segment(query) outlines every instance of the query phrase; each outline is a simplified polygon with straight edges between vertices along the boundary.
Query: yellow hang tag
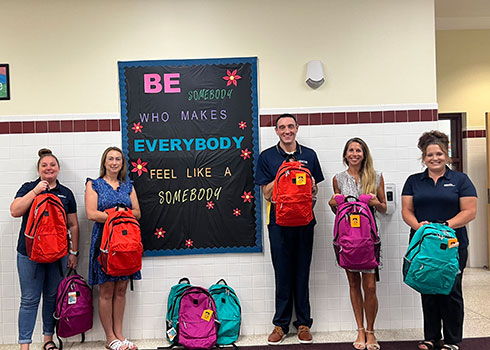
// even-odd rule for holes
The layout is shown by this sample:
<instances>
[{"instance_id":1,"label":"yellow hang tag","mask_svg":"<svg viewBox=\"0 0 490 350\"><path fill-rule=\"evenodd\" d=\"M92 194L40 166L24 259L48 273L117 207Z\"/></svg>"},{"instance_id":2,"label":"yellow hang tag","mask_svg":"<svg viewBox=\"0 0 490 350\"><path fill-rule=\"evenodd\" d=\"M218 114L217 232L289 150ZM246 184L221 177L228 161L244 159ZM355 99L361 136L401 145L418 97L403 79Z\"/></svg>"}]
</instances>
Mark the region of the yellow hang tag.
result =
<instances>
[{"instance_id":1,"label":"yellow hang tag","mask_svg":"<svg viewBox=\"0 0 490 350\"><path fill-rule=\"evenodd\" d=\"M360 227L360 215L356 214L357 215L351 215L350 218L350 223L351 227Z\"/></svg>"},{"instance_id":2,"label":"yellow hang tag","mask_svg":"<svg viewBox=\"0 0 490 350\"><path fill-rule=\"evenodd\" d=\"M202 316L200 317L204 320L209 322L213 313L213 311L209 309L205 309L207 310L204 310Z\"/></svg>"},{"instance_id":3,"label":"yellow hang tag","mask_svg":"<svg viewBox=\"0 0 490 350\"><path fill-rule=\"evenodd\" d=\"M459 242L458 242L457 238L453 238L448 240L448 248L458 247L459 246Z\"/></svg>"},{"instance_id":4,"label":"yellow hang tag","mask_svg":"<svg viewBox=\"0 0 490 350\"><path fill-rule=\"evenodd\" d=\"M296 185L306 185L306 173L297 173L296 176Z\"/></svg>"}]
</instances>

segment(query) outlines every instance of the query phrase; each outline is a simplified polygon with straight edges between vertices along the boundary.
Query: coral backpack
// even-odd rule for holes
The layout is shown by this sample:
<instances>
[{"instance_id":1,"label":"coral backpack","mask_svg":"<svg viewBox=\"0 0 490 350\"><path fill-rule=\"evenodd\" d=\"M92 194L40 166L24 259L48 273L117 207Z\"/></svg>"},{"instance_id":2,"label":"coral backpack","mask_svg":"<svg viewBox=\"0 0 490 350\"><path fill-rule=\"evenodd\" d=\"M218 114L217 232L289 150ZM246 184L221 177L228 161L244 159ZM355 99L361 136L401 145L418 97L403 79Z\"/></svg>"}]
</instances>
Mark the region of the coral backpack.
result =
<instances>
[{"instance_id":1,"label":"coral backpack","mask_svg":"<svg viewBox=\"0 0 490 350\"><path fill-rule=\"evenodd\" d=\"M350 196L336 195L335 197L338 207L335 219L333 247L335 251L338 265L347 269L361 269L359 270L372 269L378 267L380 262L380 239L377 230L375 219L368 205L371 195L361 195L359 199Z\"/></svg>"},{"instance_id":2,"label":"coral backpack","mask_svg":"<svg viewBox=\"0 0 490 350\"><path fill-rule=\"evenodd\" d=\"M223 278L208 288L209 292L214 299L216 306L217 318L219 322L220 326L218 331L217 342L218 345L227 345L232 344L237 341L240 333L241 319L241 306L237 295L233 289L228 285L224 279Z\"/></svg>"},{"instance_id":3,"label":"coral backpack","mask_svg":"<svg viewBox=\"0 0 490 350\"><path fill-rule=\"evenodd\" d=\"M216 313L216 306L213 298L205 288L193 286L184 291L180 299L179 315L178 338L178 343L188 349L210 349L216 346L217 342L217 332L218 323Z\"/></svg>"},{"instance_id":4,"label":"coral backpack","mask_svg":"<svg viewBox=\"0 0 490 350\"><path fill-rule=\"evenodd\" d=\"M130 209L124 208L125 210L121 211L116 208L107 209L108 216L103 230L100 247L100 254L98 258L102 269L107 274L113 276L125 276L133 274L140 270L142 266L142 260L143 248L141 240L141 236L140 225Z\"/></svg>"},{"instance_id":5,"label":"coral backpack","mask_svg":"<svg viewBox=\"0 0 490 350\"><path fill-rule=\"evenodd\" d=\"M403 278L405 283L417 291L423 294L442 294L446 295L450 294L458 273L460 272L459 267L458 241L454 230L442 224L434 223L424 225L417 230L411 240L403 261Z\"/></svg>"},{"instance_id":6,"label":"coral backpack","mask_svg":"<svg viewBox=\"0 0 490 350\"><path fill-rule=\"evenodd\" d=\"M60 337L67 338L78 334L82 334L82 343L85 339L85 332L91 329L93 324L93 313L92 290L84 279L76 271L70 269L66 278L63 279L58 287L56 299L56 310L54 316L56 324L56 333L60 344L59 349L63 350L63 344ZM70 275L72 271L74 275Z\"/></svg>"},{"instance_id":7,"label":"coral backpack","mask_svg":"<svg viewBox=\"0 0 490 350\"><path fill-rule=\"evenodd\" d=\"M31 206L28 218L25 232L26 248L28 257L32 260L39 263L51 263L60 259L68 253L68 241L67 218L63 205L59 197L51 193L43 193L36 196Z\"/></svg>"},{"instance_id":8,"label":"coral backpack","mask_svg":"<svg viewBox=\"0 0 490 350\"><path fill-rule=\"evenodd\" d=\"M280 167L275 178L272 197L272 201L275 205L276 223L281 226L304 226L311 222L314 218L313 213L312 178L310 170L300 162L295 160L291 161L286 160Z\"/></svg>"}]
</instances>

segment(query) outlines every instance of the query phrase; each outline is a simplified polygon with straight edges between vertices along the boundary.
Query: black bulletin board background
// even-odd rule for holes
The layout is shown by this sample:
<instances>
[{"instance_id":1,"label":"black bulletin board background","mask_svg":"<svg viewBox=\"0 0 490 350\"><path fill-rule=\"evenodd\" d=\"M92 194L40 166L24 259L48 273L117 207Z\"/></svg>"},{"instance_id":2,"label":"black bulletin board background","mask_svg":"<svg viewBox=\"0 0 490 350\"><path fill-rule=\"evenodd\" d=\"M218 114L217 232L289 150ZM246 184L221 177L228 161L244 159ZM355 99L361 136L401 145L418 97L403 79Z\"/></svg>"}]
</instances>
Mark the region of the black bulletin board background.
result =
<instances>
[{"instance_id":1,"label":"black bulletin board background","mask_svg":"<svg viewBox=\"0 0 490 350\"><path fill-rule=\"evenodd\" d=\"M129 162L128 172L137 192L142 214L140 221L145 255L165 255L238 252L262 252L260 188L254 185L254 173L259 152L258 135L257 58L242 58L190 60L118 62L119 70L121 102L121 126L123 150ZM152 78L145 83L144 74L152 74ZM166 75L171 83L165 85Z\"/></svg>"}]
</instances>

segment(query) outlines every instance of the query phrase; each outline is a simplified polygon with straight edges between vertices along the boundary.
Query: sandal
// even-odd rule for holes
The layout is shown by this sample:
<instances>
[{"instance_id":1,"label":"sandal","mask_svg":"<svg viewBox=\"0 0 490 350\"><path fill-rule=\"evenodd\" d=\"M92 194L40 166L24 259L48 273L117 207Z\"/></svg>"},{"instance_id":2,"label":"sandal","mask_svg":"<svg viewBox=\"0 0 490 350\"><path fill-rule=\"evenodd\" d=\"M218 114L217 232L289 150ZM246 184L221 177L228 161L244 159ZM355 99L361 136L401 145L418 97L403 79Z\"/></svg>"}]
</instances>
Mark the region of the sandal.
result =
<instances>
[{"instance_id":1,"label":"sandal","mask_svg":"<svg viewBox=\"0 0 490 350\"><path fill-rule=\"evenodd\" d=\"M138 350L138 347L132 342L127 339L123 339L125 340L122 343L122 344L127 346L128 350Z\"/></svg>"},{"instance_id":2,"label":"sandal","mask_svg":"<svg viewBox=\"0 0 490 350\"><path fill-rule=\"evenodd\" d=\"M357 342L357 341L352 343L353 348L357 350L362 350L366 349L366 343L364 342ZM357 331L360 332L366 330L363 328L358 328Z\"/></svg>"},{"instance_id":3,"label":"sandal","mask_svg":"<svg viewBox=\"0 0 490 350\"><path fill-rule=\"evenodd\" d=\"M43 348L45 350L58 350L58 348L54 342L52 341L46 341L48 342L44 343Z\"/></svg>"},{"instance_id":4,"label":"sandal","mask_svg":"<svg viewBox=\"0 0 490 350\"><path fill-rule=\"evenodd\" d=\"M110 343L105 345L106 349L111 350L128 350L128 346L118 339L115 339L110 342ZM48 348L47 350L49 350Z\"/></svg>"},{"instance_id":5,"label":"sandal","mask_svg":"<svg viewBox=\"0 0 490 350\"><path fill-rule=\"evenodd\" d=\"M380 346L376 340L376 343L366 343L366 346L367 350L380 350ZM366 330L366 333L371 334L372 334L374 338L374 331Z\"/></svg>"},{"instance_id":6,"label":"sandal","mask_svg":"<svg viewBox=\"0 0 490 350\"><path fill-rule=\"evenodd\" d=\"M459 346L451 344L444 344L441 348L441 349L446 350L459 350Z\"/></svg>"}]
</instances>

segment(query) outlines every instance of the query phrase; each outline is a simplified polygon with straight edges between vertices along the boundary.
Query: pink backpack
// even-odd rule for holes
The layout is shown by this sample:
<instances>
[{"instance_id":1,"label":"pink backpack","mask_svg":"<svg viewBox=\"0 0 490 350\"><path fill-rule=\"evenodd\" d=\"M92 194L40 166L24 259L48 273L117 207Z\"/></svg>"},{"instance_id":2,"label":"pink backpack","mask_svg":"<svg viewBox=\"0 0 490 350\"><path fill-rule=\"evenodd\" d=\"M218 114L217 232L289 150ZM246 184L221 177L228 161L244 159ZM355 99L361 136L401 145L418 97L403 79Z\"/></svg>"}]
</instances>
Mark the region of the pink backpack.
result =
<instances>
[{"instance_id":1,"label":"pink backpack","mask_svg":"<svg viewBox=\"0 0 490 350\"><path fill-rule=\"evenodd\" d=\"M373 214L368 206L371 195L366 195L362 194L358 199L351 196L335 195L335 199L338 205L335 221L333 246L335 251L338 265L343 268L355 270L362 270L373 269L379 266L380 260L380 239L378 234L375 220Z\"/></svg>"},{"instance_id":2,"label":"pink backpack","mask_svg":"<svg viewBox=\"0 0 490 350\"><path fill-rule=\"evenodd\" d=\"M82 343L85 339L85 332L92 328L93 315L92 290L83 278L75 270L69 269L67 277L62 280L57 290L56 305L56 310L54 316L55 320L57 337L60 343L59 349L63 350L63 343L60 337L64 338L71 337L78 334L82 334ZM70 276L71 272L74 274Z\"/></svg>"},{"instance_id":3,"label":"pink backpack","mask_svg":"<svg viewBox=\"0 0 490 350\"><path fill-rule=\"evenodd\" d=\"M216 308L214 299L206 289L201 287L191 287L186 289L181 298L179 311L178 332L178 343L188 349L210 349L216 346L217 340L217 327Z\"/></svg>"}]
</instances>

